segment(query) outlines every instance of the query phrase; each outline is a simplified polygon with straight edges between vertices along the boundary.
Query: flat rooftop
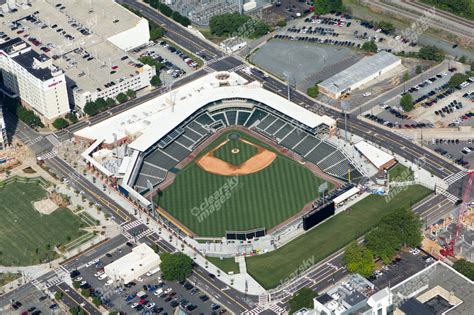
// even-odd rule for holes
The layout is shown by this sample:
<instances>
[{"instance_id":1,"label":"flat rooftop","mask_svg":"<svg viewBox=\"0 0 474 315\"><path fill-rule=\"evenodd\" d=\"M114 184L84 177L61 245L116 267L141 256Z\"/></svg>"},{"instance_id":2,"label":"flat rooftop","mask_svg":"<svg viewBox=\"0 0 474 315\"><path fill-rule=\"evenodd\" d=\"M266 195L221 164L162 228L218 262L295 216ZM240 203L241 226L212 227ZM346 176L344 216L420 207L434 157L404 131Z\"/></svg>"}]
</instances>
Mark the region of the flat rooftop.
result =
<instances>
[{"instance_id":1,"label":"flat rooftop","mask_svg":"<svg viewBox=\"0 0 474 315\"><path fill-rule=\"evenodd\" d=\"M456 271L451 267L440 261L438 261L416 274L402 282L391 288L393 296L393 302L403 308L411 309L417 307L416 303L412 302L408 302L408 306L404 304L411 298L419 298L431 290L446 291L450 296L451 292L453 296L461 301L454 306L451 306L446 312L442 299L438 299L439 295L435 296L438 300L430 298L423 304L433 309L443 306L443 314L456 315L462 315L471 314L474 307L474 283L466 277Z\"/></svg>"},{"instance_id":2,"label":"flat rooftop","mask_svg":"<svg viewBox=\"0 0 474 315\"><path fill-rule=\"evenodd\" d=\"M249 82L236 73L212 73L191 82L168 93L164 94L95 125L76 131L75 136L87 139L91 141L103 139L105 143L113 144L115 134L118 140L128 136L135 140L128 147L143 152L174 129L188 117L207 104L226 99L250 99L264 104L302 123L311 128L324 124L331 126L335 124L334 120L327 116L320 116L265 89L257 82ZM227 77L224 86L218 77L223 75Z\"/></svg>"},{"instance_id":3,"label":"flat rooftop","mask_svg":"<svg viewBox=\"0 0 474 315\"><path fill-rule=\"evenodd\" d=\"M343 92L355 84L393 64L401 62L400 58L390 53L382 51L374 55L363 59L346 69L318 84L318 85L335 94Z\"/></svg>"},{"instance_id":4,"label":"flat rooftop","mask_svg":"<svg viewBox=\"0 0 474 315\"><path fill-rule=\"evenodd\" d=\"M105 85L113 81L117 82L124 78L134 75L141 69L139 63L126 53L108 41L107 38L133 27L142 19L111 0L89 1L65 0L54 1L50 0L32 0L31 6L25 5L14 12L4 13L2 31L11 38L19 37L31 45L33 50L39 54L44 54L53 59L53 63L62 69L67 77L83 90L91 91L99 87L105 89Z\"/></svg>"}]
</instances>

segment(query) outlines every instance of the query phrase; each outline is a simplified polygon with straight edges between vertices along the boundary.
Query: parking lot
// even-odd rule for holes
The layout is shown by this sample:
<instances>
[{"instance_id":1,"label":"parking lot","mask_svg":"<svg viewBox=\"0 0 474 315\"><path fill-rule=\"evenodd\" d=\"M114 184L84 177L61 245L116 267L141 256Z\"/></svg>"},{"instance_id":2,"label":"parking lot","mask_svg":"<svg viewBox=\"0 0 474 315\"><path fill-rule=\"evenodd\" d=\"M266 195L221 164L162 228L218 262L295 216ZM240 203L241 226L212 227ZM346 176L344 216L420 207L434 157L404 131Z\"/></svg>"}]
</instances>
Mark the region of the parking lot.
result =
<instances>
[{"instance_id":1,"label":"parking lot","mask_svg":"<svg viewBox=\"0 0 474 315\"><path fill-rule=\"evenodd\" d=\"M429 147L436 152L450 159L455 163L463 166L467 168L474 164L474 139L470 140L448 139L434 139L433 141L429 141L427 145Z\"/></svg>"},{"instance_id":2,"label":"parking lot","mask_svg":"<svg viewBox=\"0 0 474 315\"><path fill-rule=\"evenodd\" d=\"M81 282L81 289L87 289L91 290L91 295L99 297L107 309L121 311L127 313L160 314L174 314L176 308L179 307L190 314L222 314L227 312L217 301L213 301L212 297L199 289L200 283L196 281L192 283L188 281L180 283L173 281L162 281L160 272L156 270L153 274L146 274L127 284L122 284L112 279L108 279L103 272L104 266L131 252L133 244L129 243L113 251L108 253L97 261L93 261L84 267L79 269L80 275L73 275L75 281Z\"/></svg>"},{"instance_id":3,"label":"parking lot","mask_svg":"<svg viewBox=\"0 0 474 315\"><path fill-rule=\"evenodd\" d=\"M285 72L290 75L290 81L292 85L296 85L297 89L304 91L318 82L326 79L345 69L362 58L362 54L356 52L348 48L292 41L273 39L266 43L255 53L250 58L251 62L271 73L287 81Z\"/></svg>"},{"instance_id":4,"label":"parking lot","mask_svg":"<svg viewBox=\"0 0 474 315\"><path fill-rule=\"evenodd\" d=\"M417 249L414 253L401 251L396 259L394 259L390 265L383 265L370 280L378 289L396 285L404 280L420 271L430 264L435 262L435 260L421 251Z\"/></svg>"},{"instance_id":5,"label":"parking lot","mask_svg":"<svg viewBox=\"0 0 474 315\"><path fill-rule=\"evenodd\" d=\"M174 46L165 41L158 41L132 50L133 56L137 58L148 56L161 63L163 67L161 71L160 78L165 85L180 77L195 70L199 64L195 62L187 55Z\"/></svg>"},{"instance_id":6,"label":"parking lot","mask_svg":"<svg viewBox=\"0 0 474 315\"><path fill-rule=\"evenodd\" d=\"M414 86L408 86L404 85L404 91L392 99L383 104L380 104L361 114L366 118L391 128L434 128L455 127L461 125L470 125L472 122L470 111L474 109L474 104L472 100L474 96L472 81L474 82L474 78L469 80L463 88L459 87L450 89L447 86L449 79L457 72L465 70L454 67L450 68L426 78L423 78L423 82ZM400 105L400 100L403 95L408 93L411 94L416 108L408 113L404 112Z\"/></svg>"},{"instance_id":7,"label":"parking lot","mask_svg":"<svg viewBox=\"0 0 474 315\"><path fill-rule=\"evenodd\" d=\"M351 15L335 13L320 16L316 15L312 15L300 20L276 33L275 38L290 40L313 42L346 47L361 48L363 43L373 40L379 48L390 52L395 51L404 51L406 52L418 50L418 45L414 42L395 34L390 34L389 32L378 27L374 23L353 19Z\"/></svg>"},{"instance_id":8,"label":"parking lot","mask_svg":"<svg viewBox=\"0 0 474 315\"><path fill-rule=\"evenodd\" d=\"M20 301L13 301L12 306L12 310L19 314L25 312L36 315L41 314L49 314L56 310L60 309L56 302L42 292L38 290L33 290L34 293L29 295L25 298Z\"/></svg>"}]
</instances>

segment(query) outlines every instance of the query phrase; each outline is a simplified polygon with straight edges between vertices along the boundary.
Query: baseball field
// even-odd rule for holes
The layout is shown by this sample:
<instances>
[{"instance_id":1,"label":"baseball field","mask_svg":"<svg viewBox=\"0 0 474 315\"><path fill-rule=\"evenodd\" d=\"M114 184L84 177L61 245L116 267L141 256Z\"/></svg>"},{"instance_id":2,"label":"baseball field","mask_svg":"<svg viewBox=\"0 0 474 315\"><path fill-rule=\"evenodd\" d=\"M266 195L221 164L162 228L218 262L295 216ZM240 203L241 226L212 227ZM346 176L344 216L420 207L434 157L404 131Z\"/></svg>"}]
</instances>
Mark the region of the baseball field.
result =
<instances>
[{"instance_id":1,"label":"baseball field","mask_svg":"<svg viewBox=\"0 0 474 315\"><path fill-rule=\"evenodd\" d=\"M226 231L242 231L264 227L268 230L301 211L305 205L319 196L318 187L324 181L303 165L246 133L241 131L230 130L221 135L194 158L192 162L178 172L173 183L154 198L157 204L197 235L223 237Z\"/></svg>"}]
</instances>

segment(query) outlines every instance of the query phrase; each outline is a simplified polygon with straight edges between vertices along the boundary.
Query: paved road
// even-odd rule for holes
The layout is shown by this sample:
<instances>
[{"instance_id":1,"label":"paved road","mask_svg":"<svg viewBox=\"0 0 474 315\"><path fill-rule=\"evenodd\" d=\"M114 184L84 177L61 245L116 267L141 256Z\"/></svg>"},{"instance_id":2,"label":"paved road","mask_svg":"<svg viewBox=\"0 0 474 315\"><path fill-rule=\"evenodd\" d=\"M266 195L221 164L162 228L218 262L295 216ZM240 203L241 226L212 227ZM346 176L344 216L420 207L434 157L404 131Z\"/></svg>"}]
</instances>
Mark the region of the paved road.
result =
<instances>
[{"instance_id":1,"label":"paved road","mask_svg":"<svg viewBox=\"0 0 474 315\"><path fill-rule=\"evenodd\" d=\"M63 293L63 297L62 301L70 308L80 306L87 314L94 315L99 315L103 313L95 306L78 293L75 290L65 283L60 283L52 288L53 291L58 291Z\"/></svg>"},{"instance_id":2,"label":"paved road","mask_svg":"<svg viewBox=\"0 0 474 315\"><path fill-rule=\"evenodd\" d=\"M152 20L166 29L166 36L170 38L179 45L194 54L200 53L200 55L204 54L207 59L212 59L223 55L223 52L212 44L193 35L187 29L164 16L154 9L140 2L132 0L118 0L119 3L124 3L131 7L131 8L139 10L142 15L147 18Z\"/></svg>"}]
</instances>

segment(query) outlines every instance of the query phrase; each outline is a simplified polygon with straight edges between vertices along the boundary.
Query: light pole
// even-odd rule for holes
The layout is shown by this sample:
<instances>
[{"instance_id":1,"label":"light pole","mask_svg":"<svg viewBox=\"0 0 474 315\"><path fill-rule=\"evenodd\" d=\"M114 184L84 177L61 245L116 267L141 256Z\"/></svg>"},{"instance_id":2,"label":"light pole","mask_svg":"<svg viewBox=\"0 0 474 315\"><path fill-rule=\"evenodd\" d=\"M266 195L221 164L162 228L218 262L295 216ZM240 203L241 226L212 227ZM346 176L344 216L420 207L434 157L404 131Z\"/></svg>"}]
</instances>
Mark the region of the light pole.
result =
<instances>
[{"instance_id":1,"label":"light pole","mask_svg":"<svg viewBox=\"0 0 474 315\"><path fill-rule=\"evenodd\" d=\"M347 101L341 101L341 107L343 111L344 115L344 125L345 132L344 134L346 144L348 142L347 129L347 109L348 111L350 107L350 103Z\"/></svg>"}]
</instances>

